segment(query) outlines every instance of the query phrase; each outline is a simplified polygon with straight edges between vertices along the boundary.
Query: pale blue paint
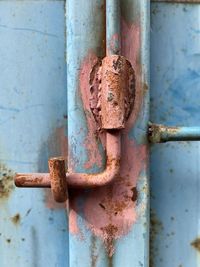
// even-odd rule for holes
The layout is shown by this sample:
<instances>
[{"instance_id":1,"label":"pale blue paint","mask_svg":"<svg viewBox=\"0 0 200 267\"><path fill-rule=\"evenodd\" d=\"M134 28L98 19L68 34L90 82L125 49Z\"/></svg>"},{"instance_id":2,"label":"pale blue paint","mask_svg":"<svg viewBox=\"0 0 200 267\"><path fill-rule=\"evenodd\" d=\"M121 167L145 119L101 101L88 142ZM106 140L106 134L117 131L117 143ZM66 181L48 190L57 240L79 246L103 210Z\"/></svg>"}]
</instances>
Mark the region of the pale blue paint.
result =
<instances>
[{"instance_id":1,"label":"pale blue paint","mask_svg":"<svg viewBox=\"0 0 200 267\"><path fill-rule=\"evenodd\" d=\"M153 3L151 11L151 121L167 125L196 126L200 125L199 115L200 105L199 99L200 93L200 78L199 80L200 62L199 58L200 52L200 34L199 36L200 9L200 5L178 4L159 4ZM199 172L200 156L199 151L200 147L198 142L174 142L172 143L153 145L151 152L151 189L152 193L151 204L152 211L154 215L161 224L161 226L157 225L158 234L154 239L152 250L153 266L158 267L196 267L200 264L199 253L191 246L191 242L200 235L199 218L200 210L199 200L200 184Z\"/></svg>"},{"instance_id":2,"label":"pale blue paint","mask_svg":"<svg viewBox=\"0 0 200 267\"><path fill-rule=\"evenodd\" d=\"M60 152L50 148L50 142L54 141L56 128L66 126L66 121L63 117L67 111L66 67L65 60L65 36L64 1L0 1L0 86L0 157L1 163L14 172L20 172L47 171L47 160L49 156ZM21 189L15 188L9 198L0 201L0 267L23 267L66 266L68 255L68 240L66 215L64 210L54 211L46 208L44 200L44 191L39 189ZM15 226L10 218L19 213L21 220L19 225ZM5 240L11 239L10 244ZM0 171L2 176L2 167Z\"/></svg>"},{"instance_id":3,"label":"pale blue paint","mask_svg":"<svg viewBox=\"0 0 200 267\"><path fill-rule=\"evenodd\" d=\"M121 4L124 4L119 0L106 0L106 47L107 55L112 55L120 54L121 52L121 29L120 25L121 19ZM116 36L115 37L115 38L112 37Z\"/></svg>"}]
</instances>

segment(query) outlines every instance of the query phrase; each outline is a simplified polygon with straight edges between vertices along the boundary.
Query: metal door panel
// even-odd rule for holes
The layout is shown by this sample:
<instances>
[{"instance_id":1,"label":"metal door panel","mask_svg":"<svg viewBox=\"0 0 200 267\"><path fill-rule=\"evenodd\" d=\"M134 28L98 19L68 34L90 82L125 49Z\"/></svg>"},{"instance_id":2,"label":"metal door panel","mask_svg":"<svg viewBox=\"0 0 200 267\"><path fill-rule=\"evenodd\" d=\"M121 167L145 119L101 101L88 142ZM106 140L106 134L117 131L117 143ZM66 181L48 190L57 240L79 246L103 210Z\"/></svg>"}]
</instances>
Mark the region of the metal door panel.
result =
<instances>
[{"instance_id":1,"label":"metal door panel","mask_svg":"<svg viewBox=\"0 0 200 267\"><path fill-rule=\"evenodd\" d=\"M172 143L153 145L151 152L151 226L151 266L164 267L195 267L199 266L199 215L200 211L199 198L200 187L199 186L199 162L200 158L198 142L179 142L177 143ZM200 46L199 24L200 18L200 6L197 4L185 4L153 3L151 9L151 120L156 123L161 123L166 125L193 126L199 126L199 112L200 78L199 74L200 66L199 56Z\"/></svg>"},{"instance_id":2,"label":"metal door panel","mask_svg":"<svg viewBox=\"0 0 200 267\"><path fill-rule=\"evenodd\" d=\"M67 224L65 211L59 207L55 210L49 198L49 192L42 190L27 190L14 188L13 182L13 174L17 171L47 171L47 158L51 155L63 153L63 149L66 149L66 120L67 108L66 85L65 42L65 8L64 1L0 1L0 104L0 213L0 267L33 266L64 266L68 257L68 245Z\"/></svg>"}]
</instances>

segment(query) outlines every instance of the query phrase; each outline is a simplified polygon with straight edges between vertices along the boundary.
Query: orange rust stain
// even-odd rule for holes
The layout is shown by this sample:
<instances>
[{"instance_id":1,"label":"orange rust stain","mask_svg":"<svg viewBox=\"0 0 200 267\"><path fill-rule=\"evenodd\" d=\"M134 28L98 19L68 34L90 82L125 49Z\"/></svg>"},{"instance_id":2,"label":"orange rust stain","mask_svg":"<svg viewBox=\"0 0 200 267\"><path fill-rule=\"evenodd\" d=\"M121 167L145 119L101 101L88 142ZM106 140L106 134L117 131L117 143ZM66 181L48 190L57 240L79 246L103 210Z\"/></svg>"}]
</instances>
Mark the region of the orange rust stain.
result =
<instances>
[{"instance_id":1,"label":"orange rust stain","mask_svg":"<svg viewBox=\"0 0 200 267\"><path fill-rule=\"evenodd\" d=\"M200 251L200 237L197 237L191 244L199 253Z\"/></svg>"},{"instance_id":2,"label":"orange rust stain","mask_svg":"<svg viewBox=\"0 0 200 267\"><path fill-rule=\"evenodd\" d=\"M79 77L80 82L79 87L80 85L80 92L82 100L87 122L88 133L86 137L85 142L84 144L87 150L88 157L88 161L85 163L84 168L89 169L96 165L96 166L101 167L102 165L102 156L100 152L99 153L98 142L98 135L96 122L90 109L90 105L89 101L90 95L90 87L89 83L90 77L90 73L93 66L97 63L98 59L96 55L92 52L89 52L88 56L85 59L82 65L81 66L80 79Z\"/></svg>"},{"instance_id":3,"label":"orange rust stain","mask_svg":"<svg viewBox=\"0 0 200 267\"><path fill-rule=\"evenodd\" d=\"M10 169L7 168L6 165L0 163L0 200L6 200L10 195L14 188L14 172Z\"/></svg>"},{"instance_id":4,"label":"orange rust stain","mask_svg":"<svg viewBox=\"0 0 200 267\"><path fill-rule=\"evenodd\" d=\"M15 214L12 218L11 216L11 221L16 225L18 225L20 223L21 217L19 213Z\"/></svg>"}]
</instances>

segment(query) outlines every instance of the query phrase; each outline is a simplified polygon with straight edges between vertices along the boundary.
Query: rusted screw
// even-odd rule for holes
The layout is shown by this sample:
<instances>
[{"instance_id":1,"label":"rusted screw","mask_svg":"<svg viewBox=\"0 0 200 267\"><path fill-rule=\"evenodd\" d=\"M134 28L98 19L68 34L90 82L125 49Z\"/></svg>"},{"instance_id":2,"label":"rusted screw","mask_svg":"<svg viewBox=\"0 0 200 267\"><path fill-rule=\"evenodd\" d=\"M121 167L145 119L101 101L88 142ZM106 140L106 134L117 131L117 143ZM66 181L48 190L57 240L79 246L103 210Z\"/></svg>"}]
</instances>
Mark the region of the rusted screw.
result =
<instances>
[{"instance_id":1,"label":"rusted screw","mask_svg":"<svg viewBox=\"0 0 200 267\"><path fill-rule=\"evenodd\" d=\"M52 193L54 197L55 201L60 202L65 202L68 198L68 194L66 177L65 162L63 158L61 157L53 157L55 158L50 158L48 162L49 166L50 177L51 183L51 187Z\"/></svg>"}]
</instances>

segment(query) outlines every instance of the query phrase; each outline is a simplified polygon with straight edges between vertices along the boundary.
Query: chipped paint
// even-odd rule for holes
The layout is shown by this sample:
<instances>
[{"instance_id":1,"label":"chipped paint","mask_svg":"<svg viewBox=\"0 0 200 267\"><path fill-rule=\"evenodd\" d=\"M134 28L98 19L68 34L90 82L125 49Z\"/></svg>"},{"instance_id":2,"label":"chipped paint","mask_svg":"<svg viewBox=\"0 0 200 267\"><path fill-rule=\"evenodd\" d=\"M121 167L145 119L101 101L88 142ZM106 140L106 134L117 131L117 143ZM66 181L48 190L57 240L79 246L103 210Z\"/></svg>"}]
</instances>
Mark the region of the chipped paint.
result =
<instances>
[{"instance_id":1,"label":"chipped paint","mask_svg":"<svg viewBox=\"0 0 200 267\"><path fill-rule=\"evenodd\" d=\"M13 184L14 175L15 175L12 170L6 167L6 165L2 164L0 164L0 201L3 200L7 199L13 190L14 188L14 182Z\"/></svg>"},{"instance_id":2,"label":"chipped paint","mask_svg":"<svg viewBox=\"0 0 200 267\"><path fill-rule=\"evenodd\" d=\"M21 218L20 214L18 213L16 214L12 217L11 218L12 223L13 221L13 224L17 225L20 224Z\"/></svg>"},{"instance_id":3,"label":"chipped paint","mask_svg":"<svg viewBox=\"0 0 200 267\"><path fill-rule=\"evenodd\" d=\"M200 237L197 237L193 242L192 240L191 244L199 253L200 251Z\"/></svg>"}]
</instances>

